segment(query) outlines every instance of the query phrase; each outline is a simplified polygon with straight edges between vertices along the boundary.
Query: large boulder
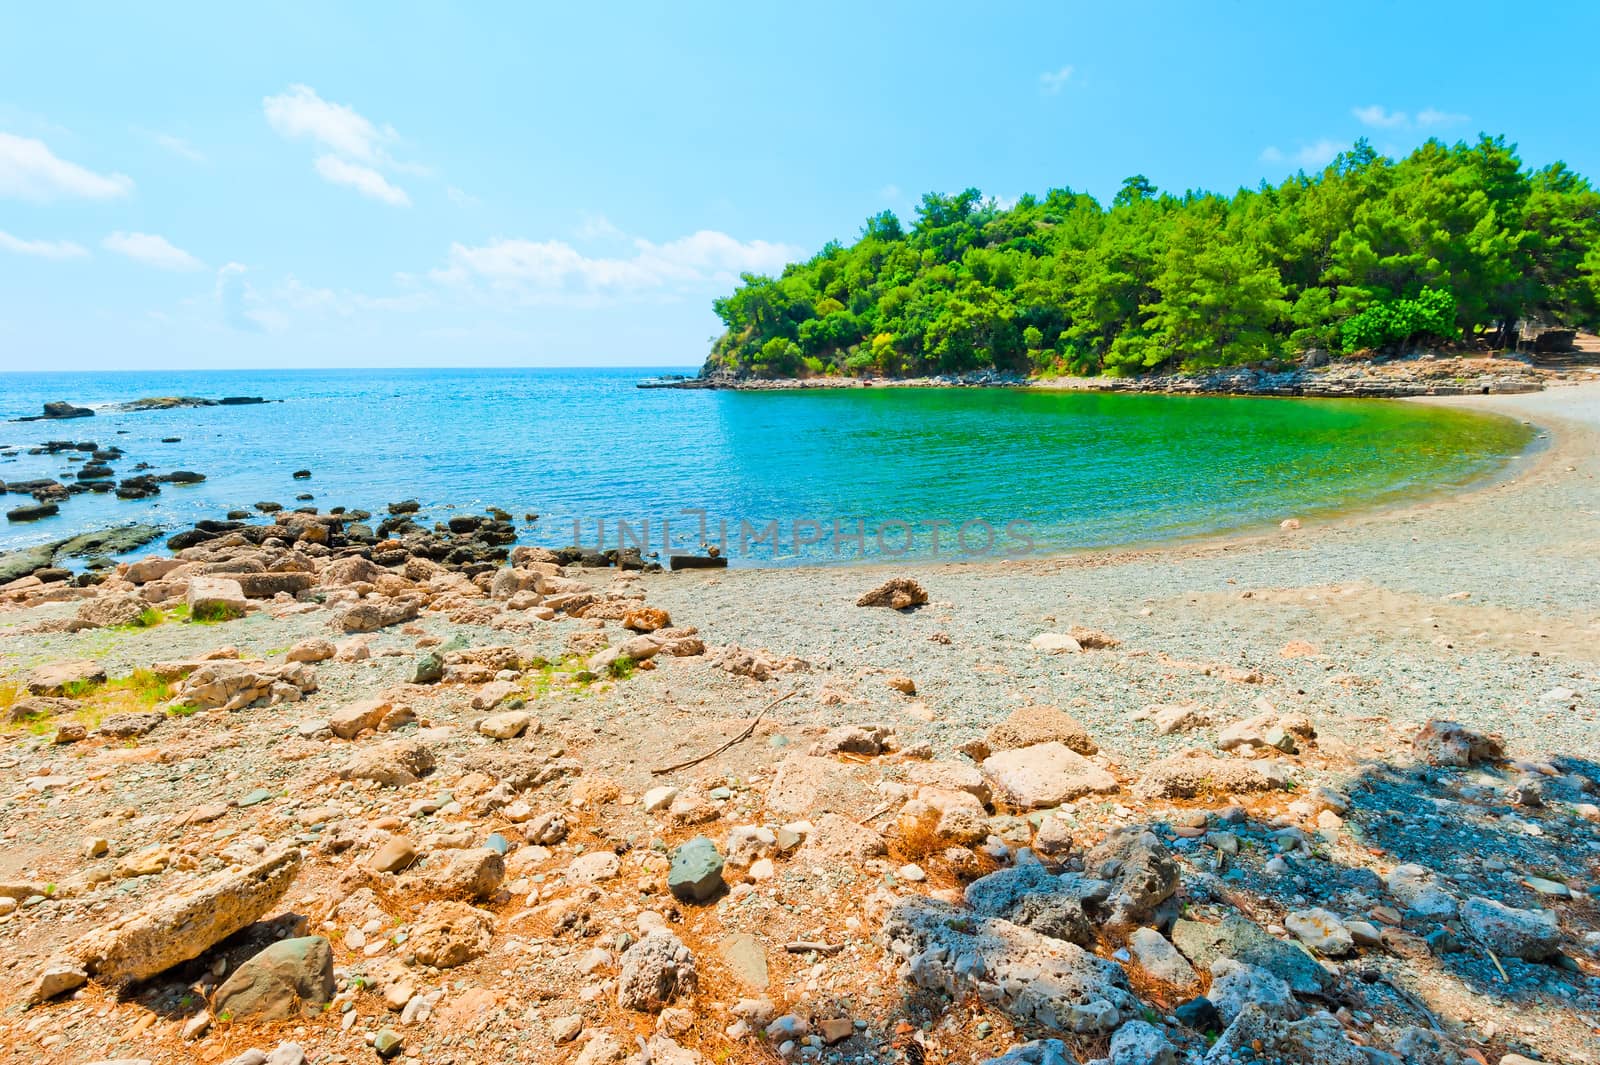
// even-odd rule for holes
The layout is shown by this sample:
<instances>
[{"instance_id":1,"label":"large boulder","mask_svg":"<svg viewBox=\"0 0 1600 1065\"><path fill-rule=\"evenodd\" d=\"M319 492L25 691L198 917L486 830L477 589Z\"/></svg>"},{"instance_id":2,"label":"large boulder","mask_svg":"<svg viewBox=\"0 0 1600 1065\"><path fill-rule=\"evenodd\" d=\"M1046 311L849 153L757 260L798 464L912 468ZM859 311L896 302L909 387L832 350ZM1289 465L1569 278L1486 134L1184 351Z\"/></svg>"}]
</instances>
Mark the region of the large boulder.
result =
<instances>
[{"instance_id":1,"label":"large boulder","mask_svg":"<svg viewBox=\"0 0 1600 1065\"><path fill-rule=\"evenodd\" d=\"M229 578L213 576L200 576L189 579L186 601L192 618L199 620L217 620L243 616L247 609L247 600L239 581Z\"/></svg>"},{"instance_id":2,"label":"large boulder","mask_svg":"<svg viewBox=\"0 0 1600 1065\"><path fill-rule=\"evenodd\" d=\"M987 748L996 752L1022 748L1042 743L1057 742L1082 755L1097 754L1098 748L1082 724L1070 715L1053 706L1035 704L1019 708L1002 721L989 729L985 737Z\"/></svg>"},{"instance_id":3,"label":"large boulder","mask_svg":"<svg viewBox=\"0 0 1600 1065\"><path fill-rule=\"evenodd\" d=\"M186 676L174 694L175 703L206 709L238 710L263 700L273 703L293 702L318 689L314 667L301 663L276 664L219 660L202 662Z\"/></svg>"},{"instance_id":4,"label":"large boulder","mask_svg":"<svg viewBox=\"0 0 1600 1065\"><path fill-rule=\"evenodd\" d=\"M338 619L338 624L345 633L367 633L415 619L418 613L418 603L411 599L394 599L380 598L362 601L342 613Z\"/></svg>"},{"instance_id":5,"label":"large boulder","mask_svg":"<svg viewBox=\"0 0 1600 1065\"><path fill-rule=\"evenodd\" d=\"M885 918L884 932L894 953L904 960L904 976L920 988L941 991L959 1000L970 994L1005 1011L1017 1022L1087 1034L1106 1033L1139 1013L1140 1007L1121 968L1070 943L1051 938L1006 920L986 917L926 897L909 897L896 903Z\"/></svg>"},{"instance_id":6,"label":"large boulder","mask_svg":"<svg viewBox=\"0 0 1600 1065\"><path fill-rule=\"evenodd\" d=\"M446 850L430 856L426 866L413 879L412 884L426 894L435 897L476 900L488 899L494 895L505 877L505 864L502 855L491 847Z\"/></svg>"},{"instance_id":7,"label":"large boulder","mask_svg":"<svg viewBox=\"0 0 1600 1065\"><path fill-rule=\"evenodd\" d=\"M107 679L106 671L99 663L89 660L70 660L38 666L25 677L25 685L30 694L40 696L62 696L70 689L80 686L102 683Z\"/></svg>"},{"instance_id":8,"label":"large boulder","mask_svg":"<svg viewBox=\"0 0 1600 1065\"><path fill-rule=\"evenodd\" d=\"M1413 749L1418 756L1435 765L1466 766L1482 761L1498 761L1504 757L1504 741L1501 735L1480 733L1455 722L1435 719L1427 723L1413 738Z\"/></svg>"},{"instance_id":9,"label":"large boulder","mask_svg":"<svg viewBox=\"0 0 1600 1065\"><path fill-rule=\"evenodd\" d=\"M1323 992L1331 980L1330 974L1305 951L1285 941L1275 938L1251 921L1241 916L1231 915L1215 924L1180 918L1174 925L1171 937L1174 944L1198 968L1210 970L1215 962L1224 958L1259 967L1274 974L1298 994L1317 995Z\"/></svg>"},{"instance_id":10,"label":"large boulder","mask_svg":"<svg viewBox=\"0 0 1600 1065\"><path fill-rule=\"evenodd\" d=\"M1542 961L1553 957L1560 951L1561 931L1554 914L1549 911L1514 908L1494 900L1475 896L1467 899L1460 907L1461 920L1472 937L1498 955L1533 961Z\"/></svg>"},{"instance_id":11,"label":"large boulder","mask_svg":"<svg viewBox=\"0 0 1600 1065\"><path fill-rule=\"evenodd\" d=\"M1154 762L1132 787L1135 797L1145 800L1207 798L1288 788L1292 784L1288 768L1273 759L1220 758L1203 751L1191 750Z\"/></svg>"},{"instance_id":12,"label":"large boulder","mask_svg":"<svg viewBox=\"0 0 1600 1065\"><path fill-rule=\"evenodd\" d=\"M218 989L211 1006L217 1015L230 1015L234 1018L252 1017L259 1020L281 1020L297 1016L305 1006L320 1007L331 1001L335 991L334 962L329 940L320 936L309 936L279 941L267 947L243 963Z\"/></svg>"},{"instance_id":13,"label":"large boulder","mask_svg":"<svg viewBox=\"0 0 1600 1065\"><path fill-rule=\"evenodd\" d=\"M1119 785L1110 773L1059 742L1048 742L993 754L982 762L982 769L998 799L1020 809L1056 806L1090 794L1102 794L1116 791Z\"/></svg>"},{"instance_id":14,"label":"large boulder","mask_svg":"<svg viewBox=\"0 0 1600 1065\"><path fill-rule=\"evenodd\" d=\"M340 771L340 775L346 780L369 780L384 786L401 786L413 783L434 769L436 760L432 750L420 741L409 739L397 739L379 745L358 749Z\"/></svg>"},{"instance_id":15,"label":"large boulder","mask_svg":"<svg viewBox=\"0 0 1600 1065\"><path fill-rule=\"evenodd\" d=\"M203 953L217 942L259 920L283 897L301 868L301 853L294 848L270 856L242 871L223 873L188 891L160 897L146 907L102 925L79 940L72 950L89 974L107 983L146 979Z\"/></svg>"}]
</instances>

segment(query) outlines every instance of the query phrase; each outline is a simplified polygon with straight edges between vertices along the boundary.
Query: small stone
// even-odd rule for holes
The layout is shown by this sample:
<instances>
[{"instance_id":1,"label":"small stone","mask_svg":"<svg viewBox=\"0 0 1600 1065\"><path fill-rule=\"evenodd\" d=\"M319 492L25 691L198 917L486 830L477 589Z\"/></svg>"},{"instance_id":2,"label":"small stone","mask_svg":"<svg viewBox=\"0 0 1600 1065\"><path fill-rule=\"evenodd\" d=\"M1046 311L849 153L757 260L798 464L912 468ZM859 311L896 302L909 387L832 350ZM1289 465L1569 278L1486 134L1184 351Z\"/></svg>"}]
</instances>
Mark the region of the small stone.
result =
<instances>
[{"instance_id":1,"label":"small stone","mask_svg":"<svg viewBox=\"0 0 1600 1065\"><path fill-rule=\"evenodd\" d=\"M558 1045L570 1042L577 1037L583 1029L583 1019L581 1015L574 1014L552 1019L549 1023L549 1031L552 1041Z\"/></svg>"},{"instance_id":2,"label":"small stone","mask_svg":"<svg viewBox=\"0 0 1600 1065\"><path fill-rule=\"evenodd\" d=\"M1285 927L1304 943L1319 953L1334 957L1345 955L1353 949L1354 943L1353 937L1336 915L1324 909L1315 908L1289 913L1284 922Z\"/></svg>"},{"instance_id":3,"label":"small stone","mask_svg":"<svg viewBox=\"0 0 1600 1065\"><path fill-rule=\"evenodd\" d=\"M854 1032L854 1024L849 1018L830 1018L820 1021L818 1026L819 1032L825 1044L834 1044L850 1037Z\"/></svg>"},{"instance_id":4,"label":"small stone","mask_svg":"<svg viewBox=\"0 0 1600 1065\"><path fill-rule=\"evenodd\" d=\"M673 895L681 901L703 902L715 895L724 885L722 874L724 862L713 841L706 836L698 836L677 848L673 853L668 878L668 886Z\"/></svg>"},{"instance_id":5,"label":"small stone","mask_svg":"<svg viewBox=\"0 0 1600 1065\"><path fill-rule=\"evenodd\" d=\"M511 710L492 715L480 721L477 727L478 732L493 739L504 740L515 738L526 730L532 720L532 715L524 711Z\"/></svg>"},{"instance_id":6,"label":"small stone","mask_svg":"<svg viewBox=\"0 0 1600 1065\"><path fill-rule=\"evenodd\" d=\"M386 1028L379 1031L374 1037L373 1046L374 1050L381 1059L388 1060L398 1056L403 1050L403 1037L391 1029Z\"/></svg>"},{"instance_id":7,"label":"small stone","mask_svg":"<svg viewBox=\"0 0 1600 1065\"><path fill-rule=\"evenodd\" d=\"M394 835L389 838L368 861L368 868L375 872L390 873L402 871L413 863L417 856L415 845L404 836Z\"/></svg>"}]
</instances>

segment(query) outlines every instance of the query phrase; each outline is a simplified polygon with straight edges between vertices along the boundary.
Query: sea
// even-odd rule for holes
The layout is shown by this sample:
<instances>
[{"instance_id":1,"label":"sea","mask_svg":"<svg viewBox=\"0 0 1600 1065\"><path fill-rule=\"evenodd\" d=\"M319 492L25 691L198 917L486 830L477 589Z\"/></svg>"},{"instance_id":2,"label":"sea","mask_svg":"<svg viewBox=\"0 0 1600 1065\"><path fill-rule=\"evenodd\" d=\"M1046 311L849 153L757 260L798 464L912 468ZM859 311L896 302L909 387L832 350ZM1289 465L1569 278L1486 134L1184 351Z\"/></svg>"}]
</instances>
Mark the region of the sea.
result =
<instances>
[{"instance_id":1,"label":"sea","mask_svg":"<svg viewBox=\"0 0 1600 1065\"><path fill-rule=\"evenodd\" d=\"M157 523L174 531L263 502L386 513L390 503L415 499L425 524L495 506L514 515L521 543L592 548L638 547L648 558L715 550L735 566L830 565L902 559L990 560L1167 541L1276 525L1453 489L1493 475L1528 446L1532 431L1510 418L1391 401L1159 396L1056 390L885 387L745 392L638 388L656 369L438 369L0 373L0 481L75 478L80 462L33 452L50 440L120 447L117 478L182 469L205 475L197 485L169 485L149 500L120 500L109 494L75 494L50 519L0 522L0 553L124 523ZM263 404L122 411L129 401L164 396L264 398ZM60 399L95 411L93 418L12 422ZM7 511L33 500L9 493L0 502Z\"/></svg>"}]
</instances>

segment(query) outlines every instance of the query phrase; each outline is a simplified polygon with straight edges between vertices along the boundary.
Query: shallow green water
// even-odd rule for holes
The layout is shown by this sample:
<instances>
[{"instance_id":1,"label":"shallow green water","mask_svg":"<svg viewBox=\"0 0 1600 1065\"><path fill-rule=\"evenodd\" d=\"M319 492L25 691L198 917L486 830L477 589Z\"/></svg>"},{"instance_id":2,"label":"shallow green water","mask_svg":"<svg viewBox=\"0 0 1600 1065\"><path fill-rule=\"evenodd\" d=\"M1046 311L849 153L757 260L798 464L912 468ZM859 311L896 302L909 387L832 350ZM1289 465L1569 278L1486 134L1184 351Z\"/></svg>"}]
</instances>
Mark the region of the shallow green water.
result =
<instances>
[{"instance_id":1,"label":"shallow green water","mask_svg":"<svg viewBox=\"0 0 1600 1065\"><path fill-rule=\"evenodd\" d=\"M117 476L137 462L202 471L208 480L142 502L107 495L75 495L54 519L0 526L0 550L130 520L182 525L267 499L289 504L309 488L317 505L381 510L388 501L417 497L428 520L490 505L542 517L522 530L524 542L613 547L621 524L650 551L661 551L664 522L677 549L694 549L702 538L697 511L737 564L848 561L910 553L943 557L1001 556L1146 542L1249 527L1269 528L1285 517L1367 505L1462 484L1491 472L1527 445L1530 430L1509 419L1397 402L1213 398L980 389L869 389L757 392L638 390L639 370L330 371L0 375L0 418L35 412L45 400L66 398L100 408L97 417L75 422L0 425L0 480L73 475L62 457L27 455L25 447L59 436L115 442L129 453ZM282 403L126 413L115 402L150 395L262 395ZM309 483L290 478L299 467L315 471Z\"/></svg>"}]
</instances>

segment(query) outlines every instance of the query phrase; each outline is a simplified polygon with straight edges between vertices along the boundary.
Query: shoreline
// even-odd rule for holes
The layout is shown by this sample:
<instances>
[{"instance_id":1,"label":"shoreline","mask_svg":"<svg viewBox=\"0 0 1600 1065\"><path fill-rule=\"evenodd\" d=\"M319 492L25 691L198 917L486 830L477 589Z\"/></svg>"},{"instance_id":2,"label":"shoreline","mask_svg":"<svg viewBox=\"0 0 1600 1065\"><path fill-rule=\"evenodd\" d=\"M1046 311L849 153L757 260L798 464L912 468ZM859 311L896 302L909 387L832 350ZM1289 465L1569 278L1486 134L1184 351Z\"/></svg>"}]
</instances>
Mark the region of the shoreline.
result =
<instances>
[{"instance_id":1,"label":"shoreline","mask_svg":"<svg viewBox=\"0 0 1600 1065\"><path fill-rule=\"evenodd\" d=\"M1501 395L1540 391L1555 382L1584 378L1582 371L1537 366L1525 356L1462 356L1425 353L1418 356L1368 361L1344 360L1280 370L1234 367L1192 374L1149 375L1130 377L1031 377L990 370L961 375L922 377L893 377L738 378L726 374L644 384L638 387L663 389L761 392L874 388L980 388L1215 396L1317 398L1410 398L1422 396Z\"/></svg>"}]
</instances>

